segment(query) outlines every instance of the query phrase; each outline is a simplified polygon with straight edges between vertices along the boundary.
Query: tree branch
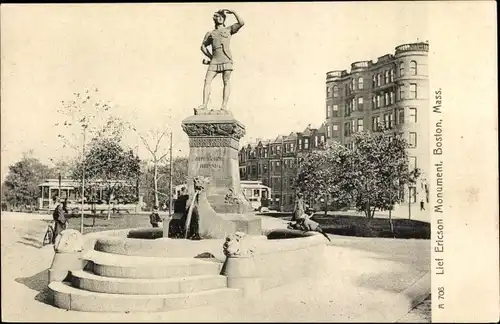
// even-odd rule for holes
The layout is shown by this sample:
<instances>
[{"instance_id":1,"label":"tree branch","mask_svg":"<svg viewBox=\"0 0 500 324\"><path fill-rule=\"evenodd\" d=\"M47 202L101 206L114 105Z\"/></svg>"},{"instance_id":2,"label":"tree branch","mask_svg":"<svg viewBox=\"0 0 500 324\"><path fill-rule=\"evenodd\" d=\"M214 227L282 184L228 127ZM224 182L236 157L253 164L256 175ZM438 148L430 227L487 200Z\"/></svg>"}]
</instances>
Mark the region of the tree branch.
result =
<instances>
[{"instance_id":1,"label":"tree branch","mask_svg":"<svg viewBox=\"0 0 500 324\"><path fill-rule=\"evenodd\" d=\"M156 154L158 150L158 147L162 139L165 135L167 132L166 130L162 132L156 143L155 152Z\"/></svg>"},{"instance_id":2,"label":"tree branch","mask_svg":"<svg viewBox=\"0 0 500 324\"><path fill-rule=\"evenodd\" d=\"M142 141L146 148L151 154L154 158L156 152L152 150L148 143L147 142L147 141L142 135L138 133L138 135Z\"/></svg>"}]
</instances>

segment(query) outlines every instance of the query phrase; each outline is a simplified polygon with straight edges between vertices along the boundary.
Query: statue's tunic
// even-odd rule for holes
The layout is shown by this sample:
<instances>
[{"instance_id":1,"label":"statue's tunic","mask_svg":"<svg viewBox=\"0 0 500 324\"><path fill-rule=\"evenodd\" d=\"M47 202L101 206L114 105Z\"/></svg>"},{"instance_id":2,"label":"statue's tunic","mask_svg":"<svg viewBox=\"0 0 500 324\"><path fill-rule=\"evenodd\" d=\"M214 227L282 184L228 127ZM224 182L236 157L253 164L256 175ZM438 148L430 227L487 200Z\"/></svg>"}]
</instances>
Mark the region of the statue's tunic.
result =
<instances>
[{"instance_id":1,"label":"statue's tunic","mask_svg":"<svg viewBox=\"0 0 500 324\"><path fill-rule=\"evenodd\" d=\"M220 72L229 71L233 71L233 66L232 55L230 49L230 44L231 36L236 33L243 25L236 23L228 27L219 28L207 33L204 40L204 45L207 46L212 45L212 54L213 56L208 67L209 71Z\"/></svg>"}]
</instances>

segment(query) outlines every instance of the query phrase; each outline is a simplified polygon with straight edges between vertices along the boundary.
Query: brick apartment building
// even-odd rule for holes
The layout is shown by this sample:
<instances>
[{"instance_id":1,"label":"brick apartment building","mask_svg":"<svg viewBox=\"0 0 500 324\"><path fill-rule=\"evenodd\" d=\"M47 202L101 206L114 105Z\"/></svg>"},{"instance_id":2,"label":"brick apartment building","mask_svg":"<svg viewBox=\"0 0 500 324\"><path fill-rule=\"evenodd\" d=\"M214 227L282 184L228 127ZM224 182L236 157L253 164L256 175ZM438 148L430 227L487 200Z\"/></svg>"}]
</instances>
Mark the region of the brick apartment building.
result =
<instances>
[{"instance_id":1,"label":"brick apartment building","mask_svg":"<svg viewBox=\"0 0 500 324\"><path fill-rule=\"evenodd\" d=\"M272 140L258 140L254 143L245 145L240 149L239 156L239 168L241 180L259 180L265 185L271 187L270 203L270 207L280 210L289 211L293 209L295 193L293 186L293 182L296 175L299 159L313 149L326 142L325 125L322 125L318 128L313 128L309 125L303 132L293 132L288 135L280 135Z\"/></svg>"},{"instance_id":2,"label":"brick apartment building","mask_svg":"<svg viewBox=\"0 0 500 324\"><path fill-rule=\"evenodd\" d=\"M326 138L328 143L335 141L351 147L351 134L364 130L377 131L377 127L382 123L394 129L403 131L409 143L408 155L411 168L420 168L422 174L418 183L403 194L407 206L409 198L411 204L418 203L422 200L427 204L428 200L428 188L427 177L430 168L429 135L429 108L428 52L429 48L428 43L419 42L397 46L394 54L387 54L378 58L376 62L371 61L361 61L352 63L350 71L344 70L329 71L326 75L326 120L325 124Z\"/></svg>"}]
</instances>

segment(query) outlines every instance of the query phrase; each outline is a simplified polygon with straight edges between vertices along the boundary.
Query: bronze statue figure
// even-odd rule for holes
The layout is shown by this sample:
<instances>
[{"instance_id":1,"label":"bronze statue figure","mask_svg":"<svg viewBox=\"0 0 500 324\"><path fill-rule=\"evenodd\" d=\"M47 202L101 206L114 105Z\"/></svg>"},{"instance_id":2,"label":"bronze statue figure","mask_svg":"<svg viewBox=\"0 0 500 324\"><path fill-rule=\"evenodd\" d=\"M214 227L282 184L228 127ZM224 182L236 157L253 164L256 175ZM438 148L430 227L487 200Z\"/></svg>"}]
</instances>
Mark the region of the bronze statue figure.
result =
<instances>
[{"instance_id":1,"label":"bronze statue figure","mask_svg":"<svg viewBox=\"0 0 500 324\"><path fill-rule=\"evenodd\" d=\"M233 61L230 49L230 44L231 36L239 31L244 24L244 22L236 12L225 9L222 9L214 13L213 18L215 26L214 30L206 33L201 46L201 51L208 59L203 59L203 64L209 65L205 77L203 93L203 104L198 108L206 111L211 91L211 83L217 74L222 73L223 85L223 93L222 110L227 110L227 105L230 93L230 88L229 83L231 74L233 70ZM237 22L230 26L226 27L224 23L228 14L232 14L236 17ZM210 45L211 51L207 50Z\"/></svg>"}]
</instances>

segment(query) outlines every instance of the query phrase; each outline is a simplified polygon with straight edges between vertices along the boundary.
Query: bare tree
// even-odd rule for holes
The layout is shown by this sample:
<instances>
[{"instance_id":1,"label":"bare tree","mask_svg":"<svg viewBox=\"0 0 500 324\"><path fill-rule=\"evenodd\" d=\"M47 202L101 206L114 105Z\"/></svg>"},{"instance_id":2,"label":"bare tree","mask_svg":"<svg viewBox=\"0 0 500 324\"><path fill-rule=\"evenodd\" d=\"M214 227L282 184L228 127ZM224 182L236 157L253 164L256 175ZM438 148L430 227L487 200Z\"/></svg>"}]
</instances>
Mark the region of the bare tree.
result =
<instances>
[{"instance_id":1,"label":"bare tree","mask_svg":"<svg viewBox=\"0 0 500 324\"><path fill-rule=\"evenodd\" d=\"M159 131L161 130L150 130L147 135L142 134L138 132L138 135L147 150L150 154L152 159L153 165L153 171L154 193L154 202L157 207L159 205L158 190L158 178L159 180L158 170L160 163L166 159L170 151L163 146L162 142L164 139L170 132L167 130Z\"/></svg>"}]
</instances>

